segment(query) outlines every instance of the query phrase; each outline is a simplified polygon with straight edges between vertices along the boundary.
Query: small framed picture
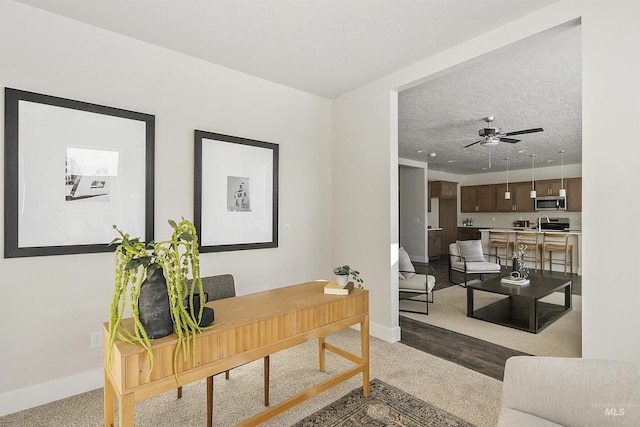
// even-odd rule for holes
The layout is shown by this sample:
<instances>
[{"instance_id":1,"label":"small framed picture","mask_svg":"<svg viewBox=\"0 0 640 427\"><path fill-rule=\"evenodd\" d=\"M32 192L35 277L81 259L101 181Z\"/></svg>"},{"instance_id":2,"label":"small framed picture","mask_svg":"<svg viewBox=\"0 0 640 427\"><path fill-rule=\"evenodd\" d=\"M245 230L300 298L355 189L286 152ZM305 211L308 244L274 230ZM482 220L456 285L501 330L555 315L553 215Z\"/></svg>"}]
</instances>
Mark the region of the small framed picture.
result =
<instances>
[{"instance_id":1,"label":"small framed picture","mask_svg":"<svg viewBox=\"0 0 640 427\"><path fill-rule=\"evenodd\" d=\"M279 148L277 144L232 136L195 130L195 187L194 224L198 232L201 252L214 252L278 247L278 162Z\"/></svg>"}]
</instances>

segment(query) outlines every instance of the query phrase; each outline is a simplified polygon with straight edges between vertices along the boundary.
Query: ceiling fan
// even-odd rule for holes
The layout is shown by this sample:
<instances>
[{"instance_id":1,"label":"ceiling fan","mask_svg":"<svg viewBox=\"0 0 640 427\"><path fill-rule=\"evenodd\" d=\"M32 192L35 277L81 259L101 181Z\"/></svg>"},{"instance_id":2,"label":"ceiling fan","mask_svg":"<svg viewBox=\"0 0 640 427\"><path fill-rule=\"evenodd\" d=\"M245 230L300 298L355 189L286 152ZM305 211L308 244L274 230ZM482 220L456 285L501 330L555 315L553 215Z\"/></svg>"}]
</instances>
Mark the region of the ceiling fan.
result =
<instances>
[{"instance_id":1,"label":"ceiling fan","mask_svg":"<svg viewBox=\"0 0 640 427\"><path fill-rule=\"evenodd\" d=\"M479 130L479 136L483 138L465 146L463 148L469 147L479 143L483 146L491 147L497 145L499 142L514 143L520 142L522 140L507 137L512 136L540 132L544 130L541 128L537 128L517 131L502 133L500 128L491 125L495 118L494 116L489 116L483 119L487 123L487 127Z\"/></svg>"}]
</instances>

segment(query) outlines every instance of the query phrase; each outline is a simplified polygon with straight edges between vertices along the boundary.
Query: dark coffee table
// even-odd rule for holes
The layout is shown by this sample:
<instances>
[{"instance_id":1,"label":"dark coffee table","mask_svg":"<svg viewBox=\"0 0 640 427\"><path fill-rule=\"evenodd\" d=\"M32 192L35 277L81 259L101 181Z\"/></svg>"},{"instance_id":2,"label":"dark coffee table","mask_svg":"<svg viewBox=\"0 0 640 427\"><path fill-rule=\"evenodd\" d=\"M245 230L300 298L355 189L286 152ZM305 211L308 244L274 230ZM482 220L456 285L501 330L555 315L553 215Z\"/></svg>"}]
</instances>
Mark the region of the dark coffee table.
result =
<instances>
[{"instance_id":1,"label":"dark coffee table","mask_svg":"<svg viewBox=\"0 0 640 427\"><path fill-rule=\"evenodd\" d=\"M510 327L534 333L538 333L572 309L571 296L572 281L565 278L551 277L542 273L530 273L529 278L531 283L523 286L502 284L500 277L488 279L481 282L467 285L467 316ZM474 311L474 291L480 291L503 295L507 297ZM543 298L555 292L564 290L565 297L564 306L540 301Z\"/></svg>"}]
</instances>

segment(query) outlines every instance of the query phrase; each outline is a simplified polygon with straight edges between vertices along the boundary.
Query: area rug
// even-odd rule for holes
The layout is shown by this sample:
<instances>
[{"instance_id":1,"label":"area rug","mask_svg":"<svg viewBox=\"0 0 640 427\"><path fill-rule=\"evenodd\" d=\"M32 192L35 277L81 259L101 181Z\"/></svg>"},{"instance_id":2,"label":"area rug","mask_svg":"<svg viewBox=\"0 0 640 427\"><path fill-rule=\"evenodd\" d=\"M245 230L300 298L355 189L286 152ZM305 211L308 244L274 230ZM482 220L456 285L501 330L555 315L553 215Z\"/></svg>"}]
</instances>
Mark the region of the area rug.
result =
<instances>
[{"instance_id":1,"label":"area rug","mask_svg":"<svg viewBox=\"0 0 640 427\"><path fill-rule=\"evenodd\" d=\"M375 379L370 382L370 392L368 397L363 397L363 388L359 387L331 404L300 421L291 427L298 427L326 426L359 427L393 426L414 427L473 427L469 423L439 408L418 399L406 393L379 380Z\"/></svg>"},{"instance_id":2,"label":"area rug","mask_svg":"<svg viewBox=\"0 0 640 427\"><path fill-rule=\"evenodd\" d=\"M416 320L526 353L541 356L581 357L582 304L581 296L572 295L572 310L539 333L535 334L467 317L466 296L467 290L459 286L453 286L434 292L434 303L429 305L429 315L400 312L401 315ZM476 309L505 297L489 293L476 291L474 295L474 304ZM400 308L424 310L424 302L410 301L400 301ZM541 300L557 304L564 304L564 293L556 292Z\"/></svg>"}]
</instances>

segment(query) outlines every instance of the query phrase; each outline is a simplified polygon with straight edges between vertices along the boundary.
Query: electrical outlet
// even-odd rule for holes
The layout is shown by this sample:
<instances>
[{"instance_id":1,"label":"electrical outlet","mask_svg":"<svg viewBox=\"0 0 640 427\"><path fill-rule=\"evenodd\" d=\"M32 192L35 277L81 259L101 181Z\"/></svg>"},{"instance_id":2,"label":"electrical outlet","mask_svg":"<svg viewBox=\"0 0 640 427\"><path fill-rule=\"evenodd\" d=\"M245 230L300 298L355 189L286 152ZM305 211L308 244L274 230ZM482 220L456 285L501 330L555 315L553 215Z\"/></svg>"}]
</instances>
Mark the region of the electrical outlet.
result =
<instances>
[{"instance_id":1,"label":"electrical outlet","mask_svg":"<svg viewBox=\"0 0 640 427\"><path fill-rule=\"evenodd\" d=\"M101 347L102 343L102 332L98 331L94 332L92 332L90 336L90 348L97 348Z\"/></svg>"}]
</instances>

